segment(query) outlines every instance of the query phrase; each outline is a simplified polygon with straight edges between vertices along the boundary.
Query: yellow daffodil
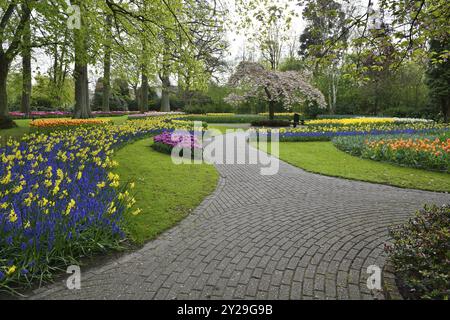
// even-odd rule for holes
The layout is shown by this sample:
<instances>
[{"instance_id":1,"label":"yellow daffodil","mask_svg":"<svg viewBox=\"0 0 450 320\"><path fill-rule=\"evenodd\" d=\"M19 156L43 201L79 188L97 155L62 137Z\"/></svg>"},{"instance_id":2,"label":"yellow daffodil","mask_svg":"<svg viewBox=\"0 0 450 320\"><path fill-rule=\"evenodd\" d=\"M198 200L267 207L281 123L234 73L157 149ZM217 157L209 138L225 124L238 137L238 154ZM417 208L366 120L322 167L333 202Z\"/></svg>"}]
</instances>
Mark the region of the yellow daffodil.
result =
<instances>
[{"instance_id":1,"label":"yellow daffodil","mask_svg":"<svg viewBox=\"0 0 450 320\"><path fill-rule=\"evenodd\" d=\"M11 209L9 216L9 221L13 223L17 221L18 219L18 217L14 209Z\"/></svg>"},{"instance_id":2,"label":"yellow daffodil","mask_svg":"<svg viewBox=\"0 0 450 320\"><path fill-rule=\"evenodd\" d=\"M13 274L17 269L18 268L14 265L10 267L9 267L6 273L7 276L9 276Z\"/></svg>"}]
</instances>

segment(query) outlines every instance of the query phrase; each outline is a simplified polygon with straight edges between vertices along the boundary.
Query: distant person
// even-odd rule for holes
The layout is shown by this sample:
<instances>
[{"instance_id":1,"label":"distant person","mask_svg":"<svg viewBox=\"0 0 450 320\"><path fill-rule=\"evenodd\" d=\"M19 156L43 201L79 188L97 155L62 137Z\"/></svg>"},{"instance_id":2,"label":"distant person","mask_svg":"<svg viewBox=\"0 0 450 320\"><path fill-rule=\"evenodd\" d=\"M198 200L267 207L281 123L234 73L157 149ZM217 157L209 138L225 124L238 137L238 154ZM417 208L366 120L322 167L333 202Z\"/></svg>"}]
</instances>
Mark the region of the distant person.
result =
<instances>
[{"instance_id":1,"label":"distant person","mask_svg":"<svg viewBox=\"0 0 450 320\"><path fill-rule=\"evenodd\" d=\"M300 121L300 115L296 113L294 115L294 128L295 128L299 125Z\"/></svg>"}]
</instances>

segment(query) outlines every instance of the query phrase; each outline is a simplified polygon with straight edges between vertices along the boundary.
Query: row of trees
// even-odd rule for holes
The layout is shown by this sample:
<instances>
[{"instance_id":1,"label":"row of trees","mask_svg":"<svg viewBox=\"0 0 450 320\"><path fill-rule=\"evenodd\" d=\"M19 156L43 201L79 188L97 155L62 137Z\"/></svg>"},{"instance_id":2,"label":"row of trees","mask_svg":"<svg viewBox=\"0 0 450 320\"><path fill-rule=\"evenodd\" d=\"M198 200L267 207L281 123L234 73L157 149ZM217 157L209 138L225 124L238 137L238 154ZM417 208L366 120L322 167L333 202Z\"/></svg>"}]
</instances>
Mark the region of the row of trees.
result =
<instances>
[{"instance_id":1,"label":"row of trees","mask_svg":"<svg viewBox=\"0 0 450 320\"><path fill-rule=\"evenodd\" d=\"M286 71L291 70L312 71L315 83L325 95L330 113L396 114L400 115L428 113L441 114L447 122L450 115L450 68L449 63L450 35L448 31L448 22L450 18L450 3L445 0L408 0L404 1L386 0L360 0L356 1L344 0L286 0L276 4L267 0L237 0L238 12L241 17L239 26L242 31L251 28L256 32L250 36L251 43L260 51L259 57L269 69ZM300 18L300 14L307 26L301 30L295 30L296 23ZM293 28L296 35L291 35Z\"/></svg>"},{"instance_id":2,"label":"row of trees","mask_svg":"<svg viewBox=\"0 0 450 320\"><path fill-rule=\"evenodd\" d=\"M102 107L105 112L110 109L111 79L113 72L119 78L125 78L140 95L139 104L140 111L148 111L149 82L160 82L162 97L161 107L163 111L170 111L170 93L171 81L175 80L180 87L189 90L205 88L214 72L223 67L222 56L227 45L224 39L224 29L225 9L214 1L206 0L82 0L53 0L49 1L29 0L1 0L0 8L0 118L7 119L8 112L7 79L13 62L20 58L22 65L22 90L21 106L22 112L29 112L32 83L31 65L36 48L44 51L47 57L51 57L52 65L49 71L49 78L57 92L64 92L63 88L73 73L75 108L74 116L78 118L86 118L91 116L89 97L89 66L102 67Z\"/></svg>"}]
</instances>

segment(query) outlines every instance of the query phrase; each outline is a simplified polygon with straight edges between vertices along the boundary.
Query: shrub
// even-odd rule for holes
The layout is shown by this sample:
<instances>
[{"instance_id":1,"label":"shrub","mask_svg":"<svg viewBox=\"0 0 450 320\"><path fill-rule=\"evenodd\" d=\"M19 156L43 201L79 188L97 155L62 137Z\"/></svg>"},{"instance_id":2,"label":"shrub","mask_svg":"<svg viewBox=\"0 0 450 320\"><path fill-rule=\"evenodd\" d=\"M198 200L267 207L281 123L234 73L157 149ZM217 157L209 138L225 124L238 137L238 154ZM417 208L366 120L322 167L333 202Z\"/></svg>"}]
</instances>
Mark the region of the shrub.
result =
<instances>
[{"instance_id":1,"label":"shrub","mask_svg":"<svg viewBox=\"0 0 450 320\"><path fill-rule=\"evenodd\" d=\"M0 117L0 129L8 129L12 128L17 127L16 123L10 118L8 117Z\"/></svg>"},{"instance_id":2,"label":"shrub","mask_svg":"<svg viewBox=\"0 0 450 320\"><path fill-rule=\"evenodd\" d=\"M290 127L291 123L290 121L282 120L259 120L255 121L252 121L252 126L259 127Z\"/></svg>"},{"instance_id":3,"label":"shrub","mask_svg":"<svg viewBox=\"0 0 450 320\"><path fill-rule=\"evenodd\" d=\"M196 105L197 106L189 106L184 108L184 112L185 112L189 114L202 114L206 113L206 109L200 106Z\"/></svg>"},{"instance_id":4,"label":"shrub","mask_svg":"<svg viewBox=\"0 0 450 320\"><path fill-rule=\"evenodd\" d=\"M441 207L435 206L427 206L419 212L405 224L392 229L390 232L394 244L386 246L386 250L394 267L400 286L401 291L405 298L412 299L449 299L450 293L450 206L446 205Z\"/></svg>"}]
</instances>

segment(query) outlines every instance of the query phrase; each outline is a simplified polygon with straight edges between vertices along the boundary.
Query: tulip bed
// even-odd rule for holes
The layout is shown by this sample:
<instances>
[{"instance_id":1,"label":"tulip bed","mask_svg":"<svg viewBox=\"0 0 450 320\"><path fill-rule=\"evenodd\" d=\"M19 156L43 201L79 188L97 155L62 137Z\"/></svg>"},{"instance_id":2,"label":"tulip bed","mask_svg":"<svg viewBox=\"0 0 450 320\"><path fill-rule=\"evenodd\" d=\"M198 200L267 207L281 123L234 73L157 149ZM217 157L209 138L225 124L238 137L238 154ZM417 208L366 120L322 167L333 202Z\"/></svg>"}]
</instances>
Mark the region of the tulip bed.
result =
<instances>
[{"instance_id":1,"label":"tulip bed","mask_svg":"<svg viewBox=\"0 0 450 320\"><path fill-rule=\"evenodd\" d=\"M115 149L129 142L168 130L181 129L164 118L130 121L125 124L116 126L109 124L87 128L83 126L74 127L69 130L57 130L48 134L36 133L24 136L20 141L9 140L5 147L0 148L0 160L2 164L0 168L0 290L12 290L14 286L30 284L38 279L42 281L50 278L53 270L76 261L81 257L110 248L118 247L125 234L124 215L128 212L132 215L139 214L139 209L132 208L135 201L131 193L132 185L120 184L120 177L111 170L118 164L111 159Z\"/></svg>"},{"instance_id":2,"label":"tulip bed","mask_svg":"<svg viewBox=\"0 0 450 320\"><path fill-rule=\"evenodd\" d=\"M61 118L56 119L44 119L34 120L30 122L30 127L39 129L44 128L67 127L79 126L86 125L84 126L95 125L105 125L111 122L104 119L79 119Z\"/></svg>"},{"instance_id":3,"label":"tulip bed","mask_svg":"<svg viewBox=\"0 0 450 320\"><path fill-rule=\"evenodd\" d=\"M408 135L392 136L392 135L373 137L374 136L365 137L361 136L357 137L340 137L333 140L334 145L339 149L359 157L380 161L384 161L406 166L431 170L450 172L450 138L448 132L439 134L431 135Z\"/></svg>"},{"instance_id":4,"label":"tulip bed","mask_svg":"<svg viewBox=\"0 0 450 320\"><path fill-rule=\"evenodd\" d=\"M27 118L26 113L20 112L14 111L16 112L9 112L9 116L14 119L24 119L29 118L33 119L40 118L52 118L71 117L73 114L69 111L31 111ZM139 113L135 111L93 111L91 115L98 117L111 117L118 116L131 115Z\"/></svg>"},{"instance_id":5,"label":"tulip bed","mask_svg":"<svg viewBox=\"0 0 450 320\"><path fill-rule=\"evenodd\" d=\"M203 147L194 134L190 132L180 133L166 131L161 134L156 136L153 138L154 142L152 145L152 148L158 151L163 153L172 154L173 149L176 147L181 149L179 156L184 157L183 151L189 149L191 153L191 157L194 157L196 153L195 150L202 150ZM201 136L202 132L199 133Z\"/></svg>"}]
</instances>

